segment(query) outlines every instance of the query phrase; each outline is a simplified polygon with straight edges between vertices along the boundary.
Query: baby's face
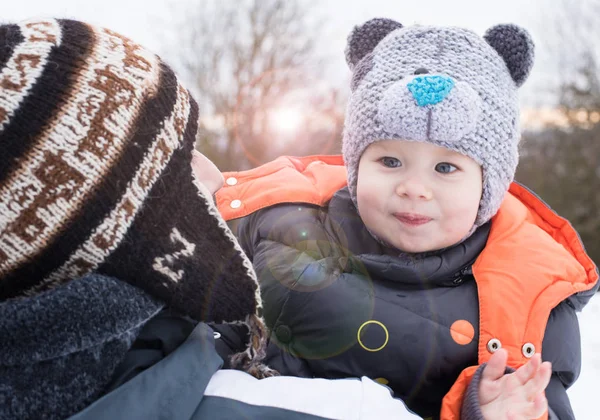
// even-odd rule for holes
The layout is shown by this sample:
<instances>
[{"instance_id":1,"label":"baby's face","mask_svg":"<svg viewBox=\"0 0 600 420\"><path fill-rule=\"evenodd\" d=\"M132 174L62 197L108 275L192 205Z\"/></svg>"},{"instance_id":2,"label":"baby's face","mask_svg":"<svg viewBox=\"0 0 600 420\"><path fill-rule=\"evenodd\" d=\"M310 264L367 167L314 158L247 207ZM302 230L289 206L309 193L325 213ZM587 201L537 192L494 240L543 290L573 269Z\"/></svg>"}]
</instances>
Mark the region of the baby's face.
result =
<instances>
[{"instance_id":1,"label":"baby's face","mask_svg":"<svg viewBox=\"0 0 600 420\"><path fill-rule=\"evenodd\" d=\"M359 165L357 188L357 203L361 218L370 231L387 243L405 252L416 253L437 250L456 244L466 236L474 225L482 193L482 169L476 162L467 156L428 143L394 140L383 140L371 144L362 155Z\"/></svg>"}]
</instances>

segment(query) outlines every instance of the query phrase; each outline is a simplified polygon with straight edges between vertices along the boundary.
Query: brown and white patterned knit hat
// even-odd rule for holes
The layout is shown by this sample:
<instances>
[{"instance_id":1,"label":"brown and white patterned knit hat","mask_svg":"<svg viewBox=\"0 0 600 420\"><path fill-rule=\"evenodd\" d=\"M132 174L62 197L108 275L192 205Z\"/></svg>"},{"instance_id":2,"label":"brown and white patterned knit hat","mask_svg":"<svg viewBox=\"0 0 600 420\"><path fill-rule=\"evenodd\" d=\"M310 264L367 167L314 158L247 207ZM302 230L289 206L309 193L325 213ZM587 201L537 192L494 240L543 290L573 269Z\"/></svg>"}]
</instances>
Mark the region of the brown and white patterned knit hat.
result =
<instances>
[{"instance_id":1,"label":"brown and white patterned knit hat","mask_svg":"<svg viewBox=\"0 0 600 420\"><path fill-rule=\"evenodd\" d=\"M0 300L30 296L91 272L113 276L140 288L174 308L198 320L220 322L247 322L254 336L246 358L240 361L248 371L259 369L254 363L264 352L265 332L258 314L261 304L255 273L229 229L194 177L190 163L197 131L198 107L171 69L155 55L117 33L75 21L49 19L0 26Z\"/></svg>"}]
</instances>

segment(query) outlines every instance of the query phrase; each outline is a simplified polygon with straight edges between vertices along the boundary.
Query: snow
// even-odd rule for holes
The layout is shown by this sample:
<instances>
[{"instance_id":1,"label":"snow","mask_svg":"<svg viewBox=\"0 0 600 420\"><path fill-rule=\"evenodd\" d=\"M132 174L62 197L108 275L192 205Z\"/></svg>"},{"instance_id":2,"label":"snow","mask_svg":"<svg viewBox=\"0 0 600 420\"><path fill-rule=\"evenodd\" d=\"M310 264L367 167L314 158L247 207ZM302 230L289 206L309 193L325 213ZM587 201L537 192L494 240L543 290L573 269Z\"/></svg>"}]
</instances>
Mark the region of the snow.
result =
<instances>
[{"instance_id":1,"label":"snow","mask_svg":"<svg viewBox=\"0 0 600 420\"><path fill-rule=\"evenodd\" d=\"M582 343L582 369L580 377L574 385L570 388L568 392L574 412L576 418L584 420L598 418L597 398L600 400L600 390L598 377L600 379L600 353L598 350L600 347L600 326L598 322L600 319L600 294L596 294L579 315Z\"/></svg>"}]
</instances>

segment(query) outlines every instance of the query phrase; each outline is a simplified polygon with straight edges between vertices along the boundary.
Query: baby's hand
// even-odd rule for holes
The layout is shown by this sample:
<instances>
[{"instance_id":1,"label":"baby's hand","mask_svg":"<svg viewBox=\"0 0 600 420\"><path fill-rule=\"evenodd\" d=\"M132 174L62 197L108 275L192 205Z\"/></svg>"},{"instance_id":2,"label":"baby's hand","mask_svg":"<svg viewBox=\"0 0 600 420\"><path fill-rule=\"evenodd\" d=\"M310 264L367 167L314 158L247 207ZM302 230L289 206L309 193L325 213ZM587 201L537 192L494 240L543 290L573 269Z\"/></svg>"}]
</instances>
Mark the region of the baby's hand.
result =
<instances>
[{"instance_id":1,"label":"baby's hand","mask_svg":"<svg viewBox=\"0 0 600 420\"><path fill-rule=\"evenodd\" d=\"M548 407L544 391L550 380L551 374L551 362L542 363L540 354L535 354L530 361L511 374L504 374L508 357L506 350L500 348L490 359L482 374L479 389L479 397L482 414L486 420L499 420L536 419L544 414Z\"/></svg>"}]
</instances>

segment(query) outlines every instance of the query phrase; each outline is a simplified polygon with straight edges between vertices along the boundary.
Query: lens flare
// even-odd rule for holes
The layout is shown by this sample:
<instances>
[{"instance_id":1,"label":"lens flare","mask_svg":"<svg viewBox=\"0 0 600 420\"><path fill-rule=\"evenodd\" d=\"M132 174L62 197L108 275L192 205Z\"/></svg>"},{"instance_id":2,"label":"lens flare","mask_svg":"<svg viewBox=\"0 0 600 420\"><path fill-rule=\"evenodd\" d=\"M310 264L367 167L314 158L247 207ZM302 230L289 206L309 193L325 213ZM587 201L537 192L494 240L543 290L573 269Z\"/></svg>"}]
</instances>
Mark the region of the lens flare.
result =
<instances>
[{"instance_id":1,"label":"lens flare","mask_svg":"<svg viewBox=\"0 0 600 420\"><path fill-rule=\"evenodd\" d=\"M285 134L291 134L299 130L304 120L304 115L298 108L286 107L279 108L276 108L269 112L269 125L276 131Z\"/></svg>"}]
</instances>

